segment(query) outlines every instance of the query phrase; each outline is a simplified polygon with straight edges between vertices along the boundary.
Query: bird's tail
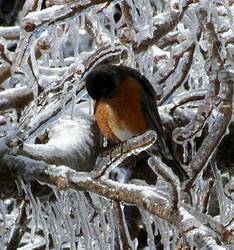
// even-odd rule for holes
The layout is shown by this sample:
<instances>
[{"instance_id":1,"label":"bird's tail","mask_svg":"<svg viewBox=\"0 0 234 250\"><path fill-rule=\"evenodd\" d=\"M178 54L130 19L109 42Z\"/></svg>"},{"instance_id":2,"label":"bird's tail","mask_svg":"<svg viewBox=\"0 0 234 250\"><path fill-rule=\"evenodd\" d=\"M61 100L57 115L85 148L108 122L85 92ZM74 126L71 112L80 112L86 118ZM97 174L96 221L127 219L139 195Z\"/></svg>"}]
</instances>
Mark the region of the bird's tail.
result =
<instances>
[{"instance_id":1,"label":"bird's tail","mask_svg":"<svg viewBox=\"0 0 234 250\"><path fill-rule=\"evenodd\" d=\"M159 137L155 145L149 149L150 153L150 155L155 154L157 155L160 154L162 160L167 166L171 168L174 173L180 180L182 182L188 179L189 178L188 175L179 162L171 151L168 147L163 137L160 138Z\"/></svg>"}]
</instances>

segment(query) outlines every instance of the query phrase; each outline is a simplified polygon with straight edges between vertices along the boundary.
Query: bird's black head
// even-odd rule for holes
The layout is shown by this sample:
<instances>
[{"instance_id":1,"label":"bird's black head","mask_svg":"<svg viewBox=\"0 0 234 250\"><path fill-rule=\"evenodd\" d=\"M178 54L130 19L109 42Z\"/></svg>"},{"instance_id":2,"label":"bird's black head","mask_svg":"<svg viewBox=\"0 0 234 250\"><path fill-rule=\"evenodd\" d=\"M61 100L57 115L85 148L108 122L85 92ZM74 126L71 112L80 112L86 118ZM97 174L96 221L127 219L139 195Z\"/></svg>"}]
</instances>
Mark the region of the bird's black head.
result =
<instances>
[{"instance_id":1,"label":"bird's black head","mask_svg":"<svg viewBox=\"0 0 234 250\"><path fill-rule=\"evenodd\" d=\"M92 72L87 75L86 80L86 88L90 97L95 100L105 99L109 99L113 97L118 87L120 82L118 70L118 67L113 65L103 65L96 67Z\"/></svg>"}]
</instances>

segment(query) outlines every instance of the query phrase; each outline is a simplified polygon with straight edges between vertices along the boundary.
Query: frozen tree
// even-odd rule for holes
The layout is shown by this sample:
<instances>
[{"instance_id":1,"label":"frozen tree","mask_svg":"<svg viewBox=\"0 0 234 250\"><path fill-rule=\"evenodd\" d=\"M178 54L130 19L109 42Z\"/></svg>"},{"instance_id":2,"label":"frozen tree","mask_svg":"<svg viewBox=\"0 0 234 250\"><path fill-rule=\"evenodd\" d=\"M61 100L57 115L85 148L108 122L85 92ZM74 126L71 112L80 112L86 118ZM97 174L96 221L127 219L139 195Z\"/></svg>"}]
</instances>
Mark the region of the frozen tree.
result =
<instances>
[{"instance_id":1,"label":"frozen tree","mask_svg":"<svg viewBox=\"0 0 234 250\"><path fill-rule=\"evenodd\" d=\"M234 128L232 123L234 70L233 66L234 52L234 2L230 0L162 0L26 0L22 7L22 1L15 1L13 7L1 1L0 20L6 27L0 27L0 224L0 249L144 249L234 249ZM190 178L183 183L158 156L152 155L143 160L137 155L144 155L144 151L157 142L157 135L153 130L131 139L114 148L109 148L101 136L93 117L92 103L87 94L84 84L86 76L96 66L103 63L122 64L135 68L150 80L157 93L160 116L171 147Z\"/></svg>"}]
</instances>

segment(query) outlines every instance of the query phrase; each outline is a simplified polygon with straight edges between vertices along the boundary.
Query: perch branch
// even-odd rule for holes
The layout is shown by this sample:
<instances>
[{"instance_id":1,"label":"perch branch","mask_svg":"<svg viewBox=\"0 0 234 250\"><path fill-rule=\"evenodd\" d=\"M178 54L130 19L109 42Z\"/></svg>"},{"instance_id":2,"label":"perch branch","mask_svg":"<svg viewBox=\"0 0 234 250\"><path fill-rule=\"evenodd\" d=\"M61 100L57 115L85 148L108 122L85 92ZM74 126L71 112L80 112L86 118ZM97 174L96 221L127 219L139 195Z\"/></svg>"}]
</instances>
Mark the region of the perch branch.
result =
<instances>
[{"instance_id":1,"label":"perch branch","mask_svg":"<svg viewBox=\"0 0 234 250\"><path fill-rule=\"evenodd\" d=\"M106 157L105 156L104 160L98 165L102 167L98 167L97 172L93 177L93 178L97 179L104 175L104 173L107 177L111 171L128 157L132 155L132 154L136 155L152 146L155 142L157 137L157 134L153 131L148 131L142 135L133 138L121 144L117 147Z\"/></svg>"},{"instance_id":2,"label":"perch branch","mask_svg":"<svg viewBox=\"0 0 234 250\"><path fill-rule=\"evenodd\" d=\"M104 178L97 180L92 179L89 174L77 172L64 166L59 167L39 161L32 160L28 158L20 156L5 156L4 157L1 163L3 167L16 175L22 176L27 179L33 179L55 185L61 188L72 188L78 190L84 190L97 193L109 199L133 204L145 209L151 213L156 215L174 225L175 225L186 238L191 239L190 244L201 247L209 247L209 249L226 249L218 244L215 237L222 238L222 235L217 235L212 232L209 227L203 224L195 217L188 212L179 205L177 212L173 211L169 205L169 201L164 197L160 196L156 191L154 187L131 184L120 183Z\"/></svg>"}]
</instances>

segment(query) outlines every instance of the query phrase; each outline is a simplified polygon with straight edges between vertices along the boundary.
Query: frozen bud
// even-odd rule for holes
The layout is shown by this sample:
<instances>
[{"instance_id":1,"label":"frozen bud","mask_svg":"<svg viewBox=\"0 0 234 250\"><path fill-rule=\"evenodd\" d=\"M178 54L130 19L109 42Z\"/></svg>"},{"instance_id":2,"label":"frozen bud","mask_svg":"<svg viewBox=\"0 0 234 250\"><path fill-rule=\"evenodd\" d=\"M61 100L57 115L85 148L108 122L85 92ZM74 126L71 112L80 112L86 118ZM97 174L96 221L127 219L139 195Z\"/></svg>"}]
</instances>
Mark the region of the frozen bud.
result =
<instances>
[{"instance_id":1,"label":"frozen bud","mask_svg":"<svg viewBox=\"0 0 234 250\"><path fill-rule=\"evenodd\" d=\"M6 124L6 120L5 117L0 115L0 126L5 125Z\"/></svg>"},{"instance_id":2,"label":"frozen bud","mask_svg":"<svg viewBox=\"0 0 234 250\"><path fill-rule=\"evenodd\" d=\"M126 28L121 29L119 36L122 43L124 44L128 44L132 42L133 40L134 31L133 30L128 28L129 27L124 27Z\"/></svg>"},{"instance_id":3,"label":"frozen bud","mask_svg":"<svg viewBox=\"0 0 234 250\"><path fill-rule=\"evenodd\" d=\"M29 23L24 24L23 29L28 32L31 32L35 30L36 26L35 24L31 23L27 22Z\"/></svg>"},{"instance_id":4,"label":"frozen bud","mask_svg":"<svg viewBox=\"0 0 234 250\"><path fill-rule=\"evenodd\" d=\"M171 10L177 11L180 12L182 11L182 5L181 0L171 0L170 5Z\"/></svg>"},{"instance_id":5,"label":"frozen bud","mask_svg":"<svg viewBox=\"0 0 234 250\"><path fill-rule=\"evenodd\" d=\"M45 38L41 39L40 39L37 44L38 48L42 50L48 50L50 47L50 43L47 42L49 41Z\"/></svg>"}]
</instances>

